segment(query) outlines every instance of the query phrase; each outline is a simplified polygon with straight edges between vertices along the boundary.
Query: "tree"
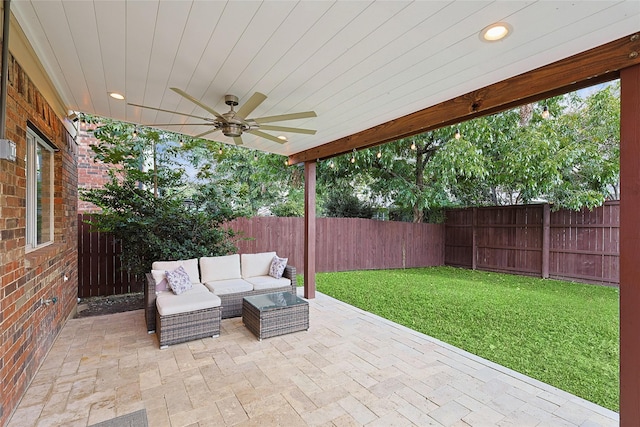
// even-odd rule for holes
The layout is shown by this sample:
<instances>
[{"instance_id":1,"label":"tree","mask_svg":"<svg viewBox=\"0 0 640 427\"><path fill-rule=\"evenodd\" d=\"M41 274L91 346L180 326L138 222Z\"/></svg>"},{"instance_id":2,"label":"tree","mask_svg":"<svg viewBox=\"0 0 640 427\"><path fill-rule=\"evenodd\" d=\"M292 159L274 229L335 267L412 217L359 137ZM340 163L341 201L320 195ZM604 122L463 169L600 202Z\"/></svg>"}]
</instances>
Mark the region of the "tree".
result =
<instances>
[{"instance_id":1,"label":"tree","mask_svg":"<svg viewBox=\"0 0 640 427\"><path fill-rule=\"evenodd\" d=\"M232 242L233 232L222 227L223 223L234 217L233 211L217 188L209 184L188 185L184 169L168 167L177 164L168 143L173 136L166 133L143 128L137 130L138 134L134 136L134 127L128 124L107 121L94 132L100 143L93 147L97 161L119 166L110 170L110 181L102 188L83 191L80 197L99 206L103 210L94 216L91 223L96 230L112 233L122 244L122 254L123 268L137 274L150 271L152 261L184 259L227 254L236 250ZM153 159L151 168L145 167L149 158ZM166 146L162 151L160 145Z\"/></svg>"},{"instance_id":2,"label":"tree","mask_svg":"<svg viewBox=\"0 0 640 427\"><path fill-rule=\"evenodd\" d=\"M216 183L227 192L239 211L245 216L254 216L266 211L279 216L302 216L304 212L304 200L302 191L304 187L303 173L301 168L297 166L289 166L285 164L286 158L280 155L268 154L242 147L226 146L222 149L215 147L207 148L209 154L201 158L204 164L212 165L211 158L215 159L215 166L209 170L208 179Z\"/></svg>"},{"instance_id":3,"label":"tree","mask_svg":"<svg viewBox=\"0 0 640 427\"><path fill-rule=\"evenodd\" d=\"M619 95L618 86L614 84L585 97L575 93L546 100L545 105L551 114L549 120L541 116L543 109L539 104L526 109L534 113L523 114L523 108L472 121L467 124L465 132L473 132L472 138L485 155L492 171L480 185L490 191L470 191L463 180L452 191L461 201L469 201L469 195L474 193L479 204L500 204L529 203L536 200L548 201L556 208L576 209L599 206L608 198L618 196L616 191L619 173ZM483 201L482 194L491 196Z\"/></svg>"},{"instance_id":4,"label":"tree","mask_svg":"<svg viewBox=\"0 0 640 427\"><path fill-rule=\"evenodd\" d=\"M484 176L486 172L482 155L468 140L455 138L455 128L448 127L434 131L399 140L376 148L365 150L350 156L356 160L351 163L336 159L336 165L340 164L342 172L335 172L330 179L325 178L323 182L339 182L358 181L370 190L372 198L394 206L400 210L407 210L413 212L413 222L423 222L425 210L444 207L450 204L447 191L451 183L459 176L471 178Z\"/></svg>"},{"instance_id":5,"label":"tree","mask_svg":"<svg viewBox=\"0 0 640 427\"><path fill-rule=\"evenodd\" d=\"M473 206L527 203L545 200L557 208L577 209L597 206L607 198L618 197L619 151L619 88L614 84L585 97L575 93L549 99L537 104L530 104L490 116L472 120L455 127L447 127L333 159L334 169L319 168L324 175L320 181L333 187L362 185L370 191L370 198L391 206L395 212L412 212L413 222L423 222L426 212L437 213L438 209L450 206ZM545 106L551 115L548 120L541 115Z\"/></svg>"},{"instance_id":6,"label":"tree","mask_svg":"<svg viewBox=\"0 0 640 427\"><path fill-rule=\"evenodd\" d=\"M564 185L554 190L550 197L569 207L582 205L591 207L600 205L605 199L619 199L620 113L620 88L618 82L598 91L585 98L573 96L567 110L558 119L561 129L571 133L571 146L573 153L562 172Z\"/></svg>"}]
</instances>

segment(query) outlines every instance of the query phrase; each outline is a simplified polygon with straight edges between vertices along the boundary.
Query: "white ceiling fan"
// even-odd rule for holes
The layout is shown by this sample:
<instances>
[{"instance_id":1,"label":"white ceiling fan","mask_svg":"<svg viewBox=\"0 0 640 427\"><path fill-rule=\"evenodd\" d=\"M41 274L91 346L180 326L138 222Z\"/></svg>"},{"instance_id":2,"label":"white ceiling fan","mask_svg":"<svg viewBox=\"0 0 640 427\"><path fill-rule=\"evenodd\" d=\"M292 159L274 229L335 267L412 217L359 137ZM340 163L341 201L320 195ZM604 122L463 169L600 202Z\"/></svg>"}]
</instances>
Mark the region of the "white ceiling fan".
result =
<instances>
[{"instance_id":1,"label":"white ceiling fan","mask_svg":"<svg viewBox=\"0 0 640 427\"><path fill-rule=\"evenodd\" d=\"M235 112L234 107L238 105L238 98L233 95L225 95L225 104L231 108L228 112L221 114L180 89L171 87L171 90L212 114L215 117L204 117L158 108L131 103L127 105L186 116L204 120L206 123L194 123L198 125L212 126L212 129L194 136L196 138L202 137L211 133L221 130L224 135L232 138L237 145L243 145L242 134L246 132L281 144L287 141L286 137L276 136L263 132L263 130L297 133L314 135L316 130L270 125L268 123L299 119L317 117L316 112L310 111L255 118L247 117L268 97L262 93L256 92ZM151 124L147 126L181 126L190 124L166 123L164 124Z\"/></svg>"}]
</instances>

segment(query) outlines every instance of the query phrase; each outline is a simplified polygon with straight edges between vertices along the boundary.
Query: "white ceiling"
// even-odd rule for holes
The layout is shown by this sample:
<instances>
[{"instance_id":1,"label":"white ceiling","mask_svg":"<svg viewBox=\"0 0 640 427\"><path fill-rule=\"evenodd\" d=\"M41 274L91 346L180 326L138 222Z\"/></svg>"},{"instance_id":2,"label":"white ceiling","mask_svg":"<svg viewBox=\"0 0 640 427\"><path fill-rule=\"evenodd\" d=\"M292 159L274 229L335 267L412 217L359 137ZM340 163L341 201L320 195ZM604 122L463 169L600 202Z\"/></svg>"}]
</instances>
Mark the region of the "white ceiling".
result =
<instances>
[{"instance_id":1,"label":"white ceiling","mask_svg":"<svg viewBox=\"0 0 640 427\"><path fill-rule=\"evenodd\" d=\"M272 124L318 129L317 135L288 134L289 142L282 145L246 134L242 136L247 147L288 155L321 145L636 32L640 29L640 1L339 1L198 1L184 0L104 1L18 0L11 3L11 9L68 109L141 124L198 122L188 117L128 106L128 102L201 116L211 115L168 89L178 87L221 113L228 111L223 98L226 93L240 97L240 107L256 90L269 96L250 116L258 117L313 110L319 117ZM513 27L512 35L493 45L480 40L479 33L486 26L502 20ZM184 125L166 129L191 135L201 133L205 127ZM112 90L126 95L126 101L118 101L107 96ZM218 131L208 138L233 143Z\"/></svg>"}]
</instances>

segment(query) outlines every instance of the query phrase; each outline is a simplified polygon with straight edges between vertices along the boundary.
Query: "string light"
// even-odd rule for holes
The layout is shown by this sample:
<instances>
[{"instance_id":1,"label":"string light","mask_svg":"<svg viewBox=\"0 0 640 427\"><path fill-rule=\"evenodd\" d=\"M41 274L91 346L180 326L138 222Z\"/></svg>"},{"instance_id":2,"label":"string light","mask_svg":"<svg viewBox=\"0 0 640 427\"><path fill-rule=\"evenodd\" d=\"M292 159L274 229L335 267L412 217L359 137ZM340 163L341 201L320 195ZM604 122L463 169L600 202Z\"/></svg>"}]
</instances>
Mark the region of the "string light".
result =
<instances>
[{"instance_id":1,"label":"string light","mask_svg":"<svg viewBox=\"0 0 640 427\"><path fill-rule=\"evenodd\" d=\"M220 155L224 154L223 153L223 151L222 147L220 147L218 153Z\"/></svg>"},{"instance_id":2,"label":"string light","mask_svg":"<svg viewBox=\"0 0 640 427\"><path fill-rule=\"evenodd\" d=\"M258 155L256 154L258 153L254 154L254 161L257 161L258 159Z\"/></svg>"},{"instance_id":3,"label":"string light","mask_svg":"<svg viewBox=\"0 0 640 427\"><path fill-rule=\"evenodd\" d=\"M133 133L132 132L132 137L135 138L137 138L138 134L138 131L136 127Z\"/></svg>"},{"instance_id":4,"label":"string light","mask_svg":"<svg viewBox=\"0 0 640 427\"><path fill-rule=\"evenodd\" d=\"M379 160L382 156L382 155L381 151L378 151L376 155L376 156Z\"/></svg>"},{"instance_id":5,"label":"string light","mask_svg":"<svg viewBox=\"0 0 640 427\"><path fill-rule=\"evenodd\" d=\"M284 162L285 166L288 166L289 164L289 160L287 159L286 158Z\"/></svg>"},{"instance_id":6,"label":"string light","mask_svg":"<svg viewBox=\"0 0 640 427\"><path fill-rule=\"evenodd\" d=\"M411 150L414 150L414 152L417 148L416 144L414 143L416 142L412 142L411 147L410 145Z\"/></svg>"},{"instance_id":7,"label":"string light","mask_svg":"<svg viewBox=\"0 0 640 427\"><path fill-rule=\"evenodd\" d=\"M329 166L329 167L333 169L335 166L333 161L330 161Z\"/></svg>"},{"instance_id":8,"label":"string light","mask_svg":"<svg viewBox=\"0 0 640 427\"><path fill-rule=\"evenodd\" d=\"M455 139L459 139L461 138L461 134L459 129L460 128L456 129L456 131L454 135Z\"/></svg>"},{"instance_id":9,"label":"string light","mask_svg":"<svg viewBox=\"0 0 640 427\"><path fill-rule=\"evenodd\" d=\"M545 119L549 118L550 114L550 113L547 106L544 106L541 116Z\"/></svg>"},{"instance_id":10,"label":"string light","mask_svg":"<svg viewBox=\"0 0 640 427\"><path fill-rule=\"evenodd\" d=\"M356 155L356 150L354 147L353 152L353 154L351 159L351 163L355 163L356 159L355 157Z\"/></svg>"}]
</instances>

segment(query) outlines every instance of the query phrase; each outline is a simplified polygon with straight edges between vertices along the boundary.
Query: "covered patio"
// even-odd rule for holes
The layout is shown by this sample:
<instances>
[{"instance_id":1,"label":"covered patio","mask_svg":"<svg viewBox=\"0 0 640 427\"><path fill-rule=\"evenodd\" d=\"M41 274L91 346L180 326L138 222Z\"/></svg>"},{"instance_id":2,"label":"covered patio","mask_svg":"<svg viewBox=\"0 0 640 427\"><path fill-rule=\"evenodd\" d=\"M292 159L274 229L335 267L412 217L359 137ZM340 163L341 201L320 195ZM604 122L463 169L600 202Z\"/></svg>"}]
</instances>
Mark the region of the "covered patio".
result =
<instances>
[{"instance_id":1,"label":"covered patio","mask_svg":"<svg viewBox=\"0 0 640 427\"><path fill-rule=\"evenodd\" d=\"M87 426L145 409L149 426L273 426L277 425L346 426L434 425L457 426L614 426L618 424L618 414L548 385L389 321L319 293L310 302L311 329L307 331L259 341L244 327L240 318L223 320L220 338L203 339L159 350L155 335L146 334L143 310L110 315L69 320L63 329L10 421L8 426Z\"/></svg>"},{"instance_id":2,"label":"covered patio","mask_svg":"<svg viewBox=\"0 0 640 427\"><path fill-rule=\"evenodd\" d=\"M617 415L423 336L315 293L315 178L319 161L620 78L621 86L620 380L620 425L636 426L640 417L640 319L637 308L640 303L640 222L636 221L640 200L640 42L638 1L558 2L391 2L99 1L89 2L25 0L5 3L3 78L8 84L5 106L7 134L2 133L1 246L3 258L0 273L0 378L0 424L19 425L87 425L145 408L150 425L288 424L337 425L441 424L446 425L617 425ZM256 91L265 93L269 99L255 108L255 117L270 117L314 110L318 116L294 120L289 124L315 130L317 134L290 135L286 143L244 134L244 147L286 156L288 165L305 164L305 296L311 300L311 331L257 343L238 319L225 320L220 338L197 341L159 352L154 336L146 335L142 311L74 321L77 296L76 240L77 169L74 119L79 111L195 136L203 129L185 117L211 119L211 110L226 111L224 96L233 93L245 106ZM55 152L50 242L32 247L25 244L25 219L28 131ZM480 38L483 28L504 21L514 30L502 41L492 44ZM210 110L188 101L170 88L183 90ZM219 133L206 137L229 144L238 142ZM117 91L125 100L109 97ZM58 304L44 304L56 297Z\"/></svg>"}]
</instances>

